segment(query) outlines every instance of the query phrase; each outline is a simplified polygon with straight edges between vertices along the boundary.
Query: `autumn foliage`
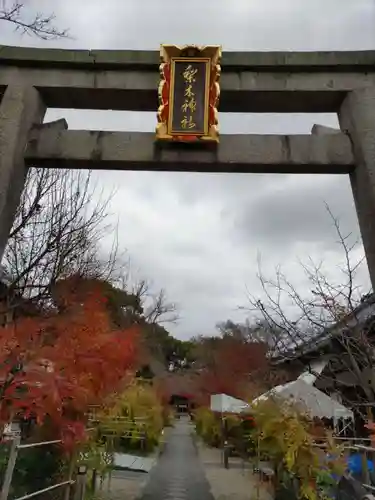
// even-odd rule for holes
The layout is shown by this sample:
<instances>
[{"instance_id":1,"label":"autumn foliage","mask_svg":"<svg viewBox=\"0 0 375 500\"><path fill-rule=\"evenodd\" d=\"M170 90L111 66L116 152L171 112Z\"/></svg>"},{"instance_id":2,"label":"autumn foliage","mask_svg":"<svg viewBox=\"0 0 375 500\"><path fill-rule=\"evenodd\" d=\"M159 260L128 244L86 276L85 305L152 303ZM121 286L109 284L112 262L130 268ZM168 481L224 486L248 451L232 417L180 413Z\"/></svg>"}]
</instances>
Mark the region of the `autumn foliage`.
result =
<instances>
[{"instance_id":1,"label":"autumn foliage","mask_svg":"<svg viewBox=\"0 0 375 500\"><path fill-rule=\"evenodd\" d=\"M365 428L368 430L371 443L372 446L375 446L375 422L371 421L370 421L366 423Z\"/></svg>"},{"instance_id":2,"label":"autumn foliage","mask_svg":"<svg viewBox=\"0 0 375 500\"><path fill-rule=\"evenodd\" d=\"M157 388L164 403L170 401L173 396L185 397L197 407L206 407L210 405L210 395L223 393L240 399L247 400L254 398L279 383L284 383L284 374L273 368L267 355L268 346L262 342L249 340L240 336L228 335L212 337L201 337L194 342L192 354L195 359L194 364L189 368L182 371L170 373L157 377Z\"/></svg>"},{"instance_id":3,"label":"autumn foliage","mask_svg":"<svg viewBox=\"0 0 375 500\"><path fill-rule=\"evenodd\" d=\"M202 367L197 382L197 390L200 396L200 404L206 405L209 404L209 396L212 394L222 393L243 399L247 399L253 395L251 393L254 385L259 386L259 382L264 376L269 369L269 364L266 356L267 348L265 344L258 342L247 342L242 339L230 336L204 339L201 343L199 356Z\"/></svg>"},{"instance_id":4,"label":"autumn foliage","mask_svg":"<svg viewBox=\"0 0 375 500\"><path fill-rule=\"evenodd\" d=\"M99 284L86 282L82 284L77 277L60 283L55 292L53 305L39 316L31 318L22 318L0 329L0 423L1 427L17 415L28 417L33 416L38 423L44 423L46 419L59 429L66 445L84 438L85 416L89 405L101 403L109 395L117 390L122 390L130 377L135 364L138 332L134 327L119 331L114 331Z\"/></svg>"}]
</instances>

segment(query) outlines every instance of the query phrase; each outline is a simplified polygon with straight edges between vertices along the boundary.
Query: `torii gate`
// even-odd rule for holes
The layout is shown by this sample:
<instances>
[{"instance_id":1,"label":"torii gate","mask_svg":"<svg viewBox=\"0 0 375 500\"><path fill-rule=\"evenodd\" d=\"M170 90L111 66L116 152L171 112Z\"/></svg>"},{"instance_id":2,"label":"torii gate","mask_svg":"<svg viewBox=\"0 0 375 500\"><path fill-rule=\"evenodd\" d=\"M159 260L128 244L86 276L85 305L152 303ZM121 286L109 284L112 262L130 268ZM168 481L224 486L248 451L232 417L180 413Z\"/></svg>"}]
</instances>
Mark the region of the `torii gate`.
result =
<instances>
[{"instance_id":1,"label":"torii gate","mask_svg":"<svg viewBox=\"0 0 375 500\"><path fill-rule=\"evenodd\" d=\"M24 48L0 46L0 205L0 258L3 253L24 183L26 169L30 166L99 169L216 172L308 173L349 174L372 283L375 286L375 51L348 52L229 52L222 55L220 112L273 112L277 113L300 112L305 113L338 112L341 131L330 134L323 127L323 134L301 135L223 135L217 148L195 149L156 148L154 133L119 132L68 131L64 120L54 124L41 126L47 107L86 109L106 109L157 112L160 55L158 51L96 51Z\"/></svg>"}]
</instances>

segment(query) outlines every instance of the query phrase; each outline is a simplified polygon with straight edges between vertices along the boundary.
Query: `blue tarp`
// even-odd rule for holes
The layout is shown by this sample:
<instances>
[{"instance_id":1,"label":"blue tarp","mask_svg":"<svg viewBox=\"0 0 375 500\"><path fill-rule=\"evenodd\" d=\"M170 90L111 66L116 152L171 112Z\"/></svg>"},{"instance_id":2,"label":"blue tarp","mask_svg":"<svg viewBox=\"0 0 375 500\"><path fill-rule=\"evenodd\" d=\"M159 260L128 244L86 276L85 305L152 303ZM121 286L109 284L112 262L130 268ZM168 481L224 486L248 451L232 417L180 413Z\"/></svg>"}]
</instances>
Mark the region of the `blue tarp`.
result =
<instances>
[{"instance_id":1,"label":"blue tarp","mask_svg":"<svg viewBox=\"0 0 375 500\"><path fill-rule=\"evenodd\" d=\"M362 457L360 453L356 453L348 457L346 464L347 471L355 477L362 477L363 470ZM367 463L368 469L370 473L375 473L375 468L373 462L367 458ZM337 475L332 473L331 476L337 482L341 479Z\"/></svg>"},{"instance_id":2,"label":"blue tarp","mask_svg":"<svg viewBox=\"0 0 375 500\"><path fill-rule=\"evenodd\" d=\"M348 458L347 465L347 467L350 473L354 475L358 475L362 474L363 467L362 464L362 459L361 454L357 453L352 455ZM367 461L368 469L370 473L375 471L374 470L374 465L372 461L368 460Z\"/></svg>"}]
</instances>

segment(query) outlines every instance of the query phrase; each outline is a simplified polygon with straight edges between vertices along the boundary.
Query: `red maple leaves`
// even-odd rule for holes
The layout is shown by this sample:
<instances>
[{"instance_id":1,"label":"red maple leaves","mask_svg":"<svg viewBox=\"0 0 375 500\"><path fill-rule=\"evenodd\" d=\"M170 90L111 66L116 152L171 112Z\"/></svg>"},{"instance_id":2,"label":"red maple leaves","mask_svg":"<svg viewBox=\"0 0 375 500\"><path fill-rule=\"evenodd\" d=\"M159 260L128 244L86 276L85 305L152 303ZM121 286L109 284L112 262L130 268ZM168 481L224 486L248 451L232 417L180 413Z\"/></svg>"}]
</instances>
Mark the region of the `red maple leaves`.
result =
<instances>
[{"instance_id":1,"label":"red maple leaves","mask_svg":"<svg viewBox=\"0 0 375 500\"><path fill-rule=\"evenodd\" d=\"M209 341L205 347L203 358L204 365L197 380L198 386L198 391L200 394L201 404L208 404L210 395L213 394L224 393L244 400L250 396L251 388L262 377L262 373L268 370L269 364L266 356L267 348L265 344L258 342L246 342L241 339L229 336L223 338L219 338Z\"/></svg>"},{"instance_id":2,"label":"red maple leaves","mask_svg":"<svg viewBox=\"0 0 375 500\"><path fill-rule=\"evenodd\" d=\"M100 288L93 283L76 288L78 280L67 280L60 284L55 299L57 306L37 318L22 318L0 329L0 424L4 425L17 415L28 417L32 415L40 424L47 418L57 426L65 439L78 440L84 438L85 416L89 405L101 403L109 395L123 386L135 367L138 329L134 327L123 331L113 331L110 320Z\"/></svg>"}]
</instances>

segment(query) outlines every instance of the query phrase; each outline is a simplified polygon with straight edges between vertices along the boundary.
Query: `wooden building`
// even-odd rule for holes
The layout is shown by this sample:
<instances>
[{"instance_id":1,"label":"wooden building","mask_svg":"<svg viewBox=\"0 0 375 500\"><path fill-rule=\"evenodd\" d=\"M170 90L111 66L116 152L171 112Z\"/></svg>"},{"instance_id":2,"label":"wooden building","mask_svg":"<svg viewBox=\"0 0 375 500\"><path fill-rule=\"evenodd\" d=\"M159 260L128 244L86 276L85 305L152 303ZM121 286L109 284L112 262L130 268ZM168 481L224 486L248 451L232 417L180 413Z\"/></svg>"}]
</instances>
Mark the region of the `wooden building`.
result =
<instances>
[{"instance_id":1,"label":"wooden building","mask_svg":"<svg viewBox=\"0 0 375 500\"><path fill-rule=\"evenodd\" d=\"M360 305L350 314L330 328L304 342L297 348L279 352L277 357L273 360L273 364L290 373L291 379L295 379L303 372L309 373L315 386L354 411L356 426L356 434L361 436L365 434L363 427L365 421L375 417L375 293L364 297Z\"/></svg>"}]
</instances>

